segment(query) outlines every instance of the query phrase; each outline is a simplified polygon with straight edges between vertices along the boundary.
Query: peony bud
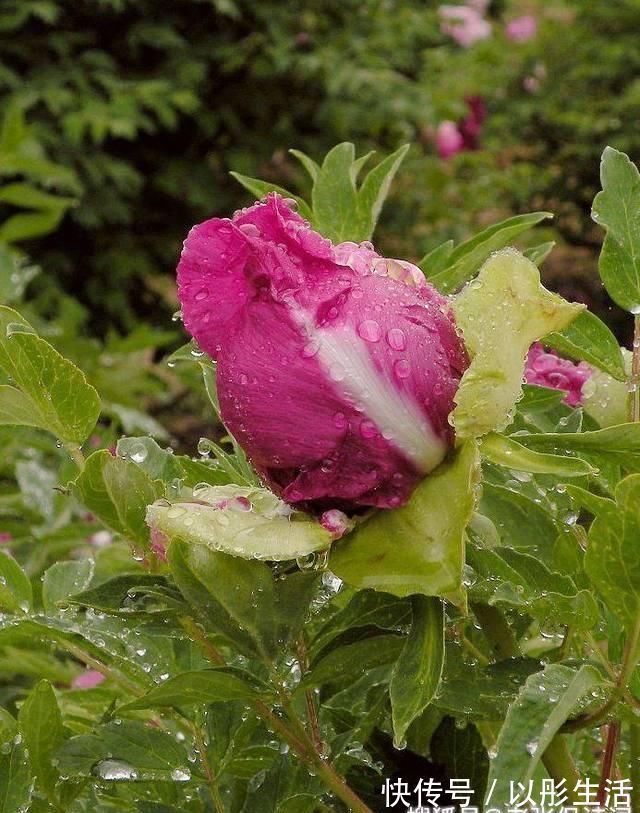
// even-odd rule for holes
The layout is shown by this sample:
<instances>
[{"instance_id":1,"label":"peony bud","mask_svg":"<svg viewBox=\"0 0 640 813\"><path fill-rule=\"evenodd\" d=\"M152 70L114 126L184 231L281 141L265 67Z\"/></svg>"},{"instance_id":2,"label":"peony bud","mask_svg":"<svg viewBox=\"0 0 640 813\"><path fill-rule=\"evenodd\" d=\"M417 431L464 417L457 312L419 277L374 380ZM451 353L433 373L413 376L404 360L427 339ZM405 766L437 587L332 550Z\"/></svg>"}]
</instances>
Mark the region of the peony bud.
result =
<instances>
[{"instance_id":1,"label":"peony bud","mask_svg":"<svg viewBox=\"0 0 640 813\"><path fill-rule=\"evenodd\" d=\"M217 384L222 418L267 484L287 502L320 511L333 508L352 510L362 506L392 507L405 503L418 481L441 462L453 442L453 431L448 419L460 378L469 363L446 299L435 291L412 264L380 257L369 243L334 245L314 231L275 193L230 219L212 219L191 229L178 266L179 293L185 326L203 350L217 360Z\"/></svg>"}]
</instances>

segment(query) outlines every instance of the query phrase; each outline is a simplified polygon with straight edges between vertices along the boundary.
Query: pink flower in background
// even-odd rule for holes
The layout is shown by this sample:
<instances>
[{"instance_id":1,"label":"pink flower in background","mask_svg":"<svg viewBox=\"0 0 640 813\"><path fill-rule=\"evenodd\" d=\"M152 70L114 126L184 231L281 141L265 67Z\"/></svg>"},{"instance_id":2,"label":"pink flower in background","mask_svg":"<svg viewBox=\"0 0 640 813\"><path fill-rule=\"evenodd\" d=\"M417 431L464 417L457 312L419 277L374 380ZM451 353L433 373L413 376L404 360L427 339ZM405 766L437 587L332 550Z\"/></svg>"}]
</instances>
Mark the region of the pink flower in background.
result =
<instances>
[{"instance_id":1,"label":"pink flower in background","mask_svg":"<svg viewBox=\"0 0 640 813\"><path fill-rule=\"evenodd\" d=\"M0 532L0 544L5 544L10 541L14 538L10 532Z\"/></svg>"},{"instance_id":2,"label":"pink flower in background","mask_svg":"<svg viewBox=\"0 0 640 813\"><path fill-rule=\"evenodd\" d=\"M457 123L447 120L441 122L436 131L436 146L439 156L446 160L461 152L468 150L476 150L479 146L479 140L483 124L486 118L486 107L482 97L474 96L465 100L469 111L468 115Z\"/></svg>"},{"instance_id":3,"label":"pink flower in background","mask_svg":"<svg viewBox=\"0 0 640 813\"><path fill-rule=\"evenodd\" d=\"M97 670L88 670L74 678L71 684L72 688L77 689L90 689L95 687L100 684L105 680L105 676Z\"/></svg>"},{"instance_id":4,"label":"pink flower in background","mask_svg":"<svg viewBox=\"0 0 640 813\"><path fill-rule=\"evenodd\" d=\"M474 96L466 99L466 103L469 109L469 114L457 125L462 136L465 149L470 150L478 149L479 143L479 139L483 125L487 115L485 103L482 97L478 96Z\"/></svg>"},{"instance_id":5,"label":"pink flower in background","mask_svg":"<svg viewBox=\"0 0 640 813\"><path fill-rule=\"evenodd\" d=\"M266 200L236 214L232 220L215 218L194 227L186 240L177 272L184 324L203 350L217 360L217 386L223 420L267 483L286 501L319 511L335 508L352 510L362 506L393 507L406 501L419 480L442 461L454 438L448 419L457 386L469 362L446 301L411 263L381 258L369 243L344 243L336 246L316 232L279 196L271 193Z\"/></svg>"},{"instance_id":6,"label":"pink flower in background","mask_svg":"<svg viewBox=\"0 0 640 813\"><path fill-rule=\"evenodd\" d=\"M583 385L589 379L593 372L592 368L585 362L576 363L560 357L553 352L546 352L541 343L536 343L530 348L526 363L525 374L525 382L565 391L567 394L564 400L567 405L574 407L581 403Z\"/></svg>"},{"instance_id":7,"label":"pink flower in background","mask_svg":"<svg viewBox=\"0 0 640 813\"><path fill-rule=\"evenodd\" d=\"M436 147L440 158L447 160L448 159L463 151L465 147L464 142L464 138L455 122L448 120L444 120L438 126L436 133Z\"/></svg>"},{"instance_id":8,"label":"pink flower in background","mask_svg":"<svg viewBox=\"0 0 640 813\"><path fill-rule=\"evenodd\" d=\"M491 34L491 26L475 5L443 5L439 7L438 12L441 19L441 32L450 35L459 46L467 48L480 40L488 38Z\"/></svg>"},{"instance_id":9,"label":"pink flower in background","mask_svg":"<svg viewBox=\"0 0 640 813\"><path fill-rule=\"evenodd\" d=\"M531 15L525 15L510 21L506 26L505 31L507 38L514 42L520 43L528 41L536 36L538 25L536 18Z\"/></svg>"}]
</instances>

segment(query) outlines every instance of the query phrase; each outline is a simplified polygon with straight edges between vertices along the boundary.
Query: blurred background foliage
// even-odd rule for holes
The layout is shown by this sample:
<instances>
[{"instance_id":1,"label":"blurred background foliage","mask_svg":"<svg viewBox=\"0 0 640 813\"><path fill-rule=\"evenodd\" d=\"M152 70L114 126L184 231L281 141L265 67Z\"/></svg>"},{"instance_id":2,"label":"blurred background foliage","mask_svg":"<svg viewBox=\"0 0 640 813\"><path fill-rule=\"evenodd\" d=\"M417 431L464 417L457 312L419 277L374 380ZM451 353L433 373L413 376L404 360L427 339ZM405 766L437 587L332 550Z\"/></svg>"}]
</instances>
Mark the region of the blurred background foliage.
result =
<instances>
[{"instance_id":1,"label":"blurred background foliage","mask_svg":"<svg viewBox=\"0 0 640 813\"><path fill-rule=\"evenodd\" d=\"M0 154L0 231L5 301L14 279L18 296L27 285L30 306L63 336L81 334L114 343L153 356L179 338L166 328L176 304L173 275L182 240L191 224L213 215L224 215L249 202L248 194L228 175L230 170L267 179L304 193L308 181L288 149L293 146L317 158L342 139L355 142L360 154L370 148L386 153L409 141L413 146L398 176L375 241L384 254L416 259L447 238L462 239L485 225L514 213L545 209L557 215L553 225L539 230L532 240L555 239L558 245L543 267L546 283L569 298L585 301L627 339L596 278L595 259L602 235L589 219L590 202L598 186L599 155L609 143L637 158L640 148L640 56L635 41L640 21L640 0L595 3L590 0L469 0L466 6L482 21L483 35L464 43L446 29L444 6L431 0L308 0L281 4L272 0L182 0L172 3L126 0L5 0L0 11L0 109L5 117ZM480 99L485 113L470 144L445 158L439 139L443 122L464 123L470 98ZM509 32L524 16L536 24L526 35Z\"/></svg>"}]
</instances>

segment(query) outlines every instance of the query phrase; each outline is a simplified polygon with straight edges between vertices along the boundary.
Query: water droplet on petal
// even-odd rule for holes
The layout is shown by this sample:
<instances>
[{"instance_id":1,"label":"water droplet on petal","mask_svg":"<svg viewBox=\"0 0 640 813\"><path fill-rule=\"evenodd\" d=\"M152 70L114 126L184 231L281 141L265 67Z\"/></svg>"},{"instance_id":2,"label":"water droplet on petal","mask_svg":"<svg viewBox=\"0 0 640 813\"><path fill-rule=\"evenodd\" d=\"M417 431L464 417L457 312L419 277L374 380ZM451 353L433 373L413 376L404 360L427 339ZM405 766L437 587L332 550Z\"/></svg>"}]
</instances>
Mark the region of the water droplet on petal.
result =
<instances>
[{"instance_id":1,"label":"water droplet on petal","mask_svg":"<svg viewBox=\"0 0 640 813\"><path fill-rule=\"evenodd\" d=\"M404 332L398 328L391 328L387 334L387 342L392 349L400 351L406 349L406 337Z\"/></svg>"},{"instance_id":2,"label":"water droplet on petal","mask_svg":"<svg viewBox=\"0 0 640 813\"><path fill-rule=\"evenodd\" d=\"M405 359L401 359L394 363L394 371L397 377L401 379L404 379L410 376L411 368L409 362Z\"/></svg>"},{"instance_id":3,"label":"water droplet on petal","mask_svg":"<svg viewBox=\"0 0 640 813\"><path fill-rule=\"evenodd\" d=\"M334 415L334 425L339 429L344 429L348 426L348 421L344 413L340 412L336 412Z\"/></svg>"},{"instance_id":4,"label":"water droplet on petal","mask_svg":"<svg viewBox=\"0 0 640 813\"><path fill-rule=\"evenodd\" d=\"M366 419L361 422L360 427L360 433L364 439L370 439L376 437L378 434L377 428L373 422L367 419Z\"/></svg>"},{"instance_id":5,"label":"water droplet on petal","mask_svg":"<svg viewBox=\"0 0 640 813\"><path fill-rule=\"evenodd\" d=\"M380 326L375 320L363 320L358 326L357 331L359 336L367 341L374 343L380 340L382 333Z\"/></svg>"}]
</instances>

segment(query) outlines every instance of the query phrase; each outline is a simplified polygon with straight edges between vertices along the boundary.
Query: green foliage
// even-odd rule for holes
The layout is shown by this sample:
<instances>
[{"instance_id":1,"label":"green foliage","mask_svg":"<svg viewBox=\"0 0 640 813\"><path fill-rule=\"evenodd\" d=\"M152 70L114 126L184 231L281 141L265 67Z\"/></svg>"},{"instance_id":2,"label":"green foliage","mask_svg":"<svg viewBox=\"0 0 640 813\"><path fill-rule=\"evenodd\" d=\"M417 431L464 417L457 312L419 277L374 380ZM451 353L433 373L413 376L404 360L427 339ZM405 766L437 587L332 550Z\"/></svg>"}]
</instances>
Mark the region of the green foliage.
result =
<instances>
[{"instance_id":1,"label":"green foliage","mask_svg":"<svg viewBox=\"0 0 640 813\"><path fill-rule=\"evenodd\" d=\"M181 453L171 432L148 414L148 404L163 404L163 388L216 412L215 365L190 344L175 352L163 373L153 360L136 374L138 362L168 342L166 333L140 328L125 339L113 334L103 344L75 336L85 323L69 299L59 299L63 318L44 320L41 306L13 288L17 309L1 307L0 358L8 400L0 430L0 527L7 553L0 553L0 810L139 811L143 813L336 813L379 808L381 779L400 774L417 758L427 758L450 778L471 778L478 797L497 780L492 804L508 803L508 782L571 775L574 759L585 777L598 778L592 743L603 721L635 719L640 600L639 534L640 430L635 422L601 426L594 417L564 404L562 392L521 385L522 359L529 343L554 331L548 342L618 378L623 391L628 374L618 345L602 323L578 310L540 286L537 267L512 249L486 256L543 216L526 214L457 245L445 243L424 261L425 270L450 290L470 280L453 302L473 361L470 371L481 396L460 390L467 416L479 425L415 490L406 506L354 516L344 538L332 541L317 519L292 512L262 487L237 443L230 438L192 439L199 454ZM295 152L314 182L310 215L337 239L368 235L403 151L382 160L358 186L368 156L355 160L351 145L342 143L320 165ZM617 223L619 194L609 187L608 212ZM626 727L619 762L629 757ZM508 310L501 305L515 290L518 295ZM494 381L509 383L506 396Z\"/></svg>"}]
</instances>

